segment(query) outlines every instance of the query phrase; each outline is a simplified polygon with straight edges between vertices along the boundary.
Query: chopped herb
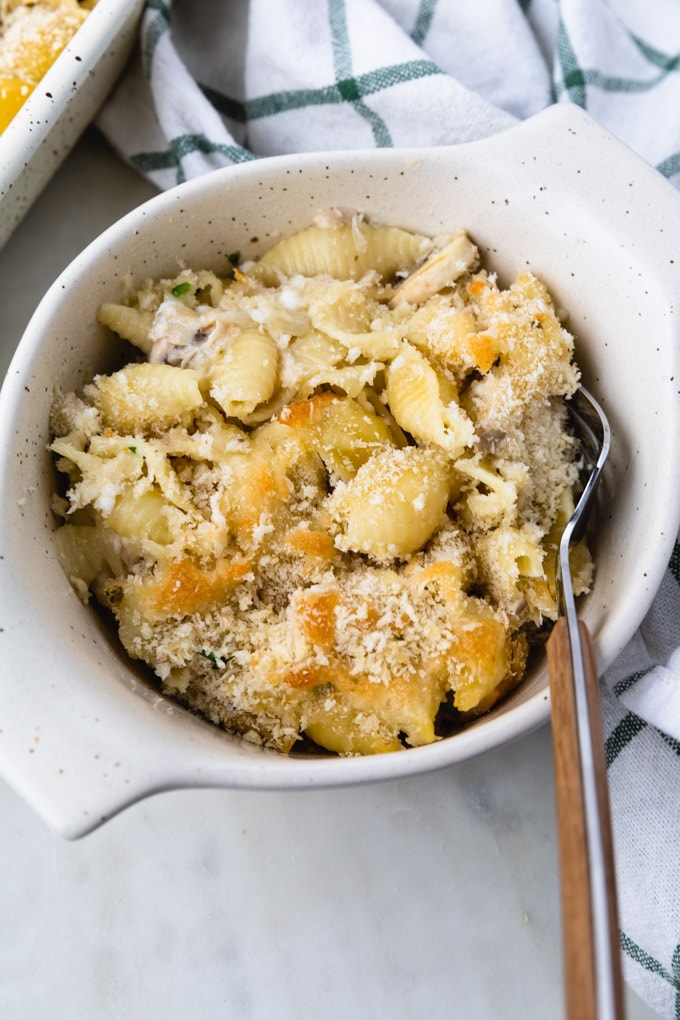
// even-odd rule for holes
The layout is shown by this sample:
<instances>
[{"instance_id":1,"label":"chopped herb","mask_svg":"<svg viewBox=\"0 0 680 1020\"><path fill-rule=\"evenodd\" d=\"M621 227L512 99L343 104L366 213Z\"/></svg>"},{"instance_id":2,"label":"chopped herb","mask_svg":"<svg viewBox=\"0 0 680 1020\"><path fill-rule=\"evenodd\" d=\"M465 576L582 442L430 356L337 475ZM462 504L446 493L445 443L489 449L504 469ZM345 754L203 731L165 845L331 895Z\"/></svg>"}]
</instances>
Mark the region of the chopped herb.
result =
<instances>
[{"instance_id":1,"label":"chopped herb","mask_svg":"<svg viewBox=\"0 0 680 1020\"><path fill-rule=\"evenodd\" d=\"M236 251L231 253L227 257L229 262L234 266L238 265L240 258L240 251Z\"/></svg>"},{"instance_id":2,"label":"chopped herb","mask_svg":"<svg viewBox=\"0 0 680 1020\"><path fill-rule=\"evenodd\" d=\"M224 668L233 658L233 656L226 657L224 656L217 656L214 652L202 649L198 653L203 657L212 663L214 669Z\"/></svg>"},{"instance_id":3,"label":"chopped herb","mask_svg":"<svg viewBox=\"0 0 680 1020\"><path fill-rule=\"evenodd\" d=\"M187 292L191 290L192 285L187 281L185 281L172 288L172 293L171 291L173 297L179 297Z\"/></svg>"},{"instance_id":4,"label":"chopped herb","mask_svg":"<svg viewBox=\"0 0 680 1020\"><path fill-rule=\"evenodd\" d=\"M137 447L135 446L128 446L128 450L134 453L138 452L137 451Z\"/></svg>"}]
</instances>

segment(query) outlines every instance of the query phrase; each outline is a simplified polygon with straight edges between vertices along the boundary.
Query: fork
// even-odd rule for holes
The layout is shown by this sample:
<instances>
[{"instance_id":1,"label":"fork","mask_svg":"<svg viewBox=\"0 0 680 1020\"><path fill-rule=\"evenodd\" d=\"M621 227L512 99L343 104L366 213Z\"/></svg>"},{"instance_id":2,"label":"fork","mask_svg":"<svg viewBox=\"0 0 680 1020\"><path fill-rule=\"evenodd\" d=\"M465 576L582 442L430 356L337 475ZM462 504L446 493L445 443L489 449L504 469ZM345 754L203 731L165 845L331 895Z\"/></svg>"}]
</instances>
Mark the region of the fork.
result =
<instances>
[{"instance_id":1,"label":"fork","mask_svg":"<svg viewBox=\"0 0 680 1020\"><path fill-rule=\"evenodd\" d=\"M593 499L610 446L610 428L603 410L589 392L580 386L569 405L574 429L582 444L587 480L579 500L561 538L558 554L557 579L559 615L547 645L550 682L562 909L562 927L566 1015L569 1020L622 1020L624 1013L613 846L596 660L592 638L585 623L577 619L569 559L570 550L583 536Z\"/></svg>"}]
</instances>

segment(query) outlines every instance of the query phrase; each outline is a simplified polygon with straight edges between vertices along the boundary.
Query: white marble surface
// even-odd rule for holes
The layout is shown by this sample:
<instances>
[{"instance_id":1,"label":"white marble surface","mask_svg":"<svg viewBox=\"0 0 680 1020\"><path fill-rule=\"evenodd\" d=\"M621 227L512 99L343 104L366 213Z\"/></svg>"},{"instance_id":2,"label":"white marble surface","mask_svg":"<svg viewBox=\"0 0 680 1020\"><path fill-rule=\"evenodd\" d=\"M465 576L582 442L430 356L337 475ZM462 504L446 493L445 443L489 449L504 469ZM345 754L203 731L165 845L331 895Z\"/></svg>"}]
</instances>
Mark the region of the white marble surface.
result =
<instances>
[{"instance_id":1,"label":"white marble surface","mask_svg":"<svg viewBox=\"0 0 680 1020\"><path fill-rule=\"evenodd\" d=\"M312 1016L327 1020L372 1020L379 1017L475 1020L558 1020L562 1015L559 901L550 733L547 727L513 745L457 768L409 781L351 789L280 794L221 791L167 793L137 804L80 842L67 843L52 834L7 785L0 783L0 1014L6 1020L190 1020L207 1017L273 1020ZM0 370L4 373L27 319L47 286L90 238L153 191L117 159L93 129L86 135L0 255L2 291ZM629 994L627 1020L650 1020L655 1014Z\"/></svg>"}]
</instances>

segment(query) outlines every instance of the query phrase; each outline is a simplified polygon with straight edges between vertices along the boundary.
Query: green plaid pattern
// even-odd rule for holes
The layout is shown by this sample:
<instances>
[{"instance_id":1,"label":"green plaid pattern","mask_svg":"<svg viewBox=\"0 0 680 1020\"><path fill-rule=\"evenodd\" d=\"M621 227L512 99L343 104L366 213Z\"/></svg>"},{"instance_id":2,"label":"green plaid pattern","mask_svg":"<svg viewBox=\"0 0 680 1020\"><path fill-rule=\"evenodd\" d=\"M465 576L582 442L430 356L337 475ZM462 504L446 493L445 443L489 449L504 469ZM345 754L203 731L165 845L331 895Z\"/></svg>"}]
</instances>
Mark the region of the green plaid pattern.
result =
<instances>
[{"instance_id":1,"label":"green plaid pattern","mask_svg":"<svg viewBox=\"0 0 680 1020\"><path fill-rule=\"evenodd\" d=\"M557 101L568 100L597 115L607 109L608 117L598 117L617 134L648 158L664 176L680 185L680 139L676 134L670 137L662 130L652 152L636 144L636 131L643 127L636 118L651 117L653 121L665 119L659 116L660 108L667 102L678 102L673 98L680 87L680 52L666 52L647 42L620 22L612 23L611 30L618 35L618 45L630 51L630 62L620 68L600 65L590 39L583 38L585 21L567 17L566 11L560 16L556 39L554 73L555 97ZM680 45L680 40L676 31L676 45ZM626 110L631 123L626 123ZM564 5L573 10L574 5Z\"/></svg>"},{"instance_id":2,"label":"green plaid pattern","mask_svg":"<svg viewBox=\"0 0 680 1020\"><path fill-rule=\"evenodd\" d=\"M602 688L605 745L613 819L622 930L619 935L624 958L624 974L631 985L661 1016L680 1020L680 871L677 848L680 844L680 811L677 805L678 778L680 774L680 742L642 717L645 701L643 686L655 680L660 672L680 686L680 652L676 651L680 613L680 541L675 548L657 599L630 648L606 674ZM658 663L674 665L674 675Z\"/></svg>"},{"instance_id":3,"label":"green plaid pattern","mask_svg":"<svg viewBox=\"0 0 680 1020\"><path fill-rule=\"evenodd\" d=\"M280 37L272 27L252 54L253 67L265 67L271 57L271 42L291 38L290 60L282 65L278 88L269 88L265 72L260 86L245 93L243 81L225 71L232 62L229 53L212 68L205 59L205 42L194 26L215 21L209 0L181 6L174 21L170 0L148 0L143 20L141 63L101 116L101 127L128 160L163 189L212 168L281 152L315 148L447 143L470 140L496 131L554 101L570 101L587 109L676 183L680 172L680 128L668 114L668 129L646 139L645 127L666 104L674 104L680 69L680 53L662 49L616 19L606 3L490 0L476 12L478 40L497 39L498 52L493 53L494 75L478 70L491 60L489 43L470 48L470 24L461 25L453 0L423 0L382 5L375 0L327 0L314 5L297 4L310 11L317 32L293 39L294 26L284 24ZM362 20L373 7L377 30L389 25L394 43L387 60L378 48L369 67L355 56ZM310 41L328 52L313 85L299 71L310 62ZM410 101L423 115L403 131L404 111ZM310 137L309 125L333 125L327 139ZM170 80L178 110L165 103L160 93ZM261 22L286 22L285 14L273 19L263 0ZM454 32L462 27L467 58L461 58ZM237 55L244 37L238 34L227 40ZM272 121L287 122L281 141ZM233 8L246 9L243 0L234 0ZM619 67L607 54L617 51ZM196 63L195 75L185 71Z\"/></svg>"},{"instance_id":4,"label":"green plaid pattern","mask_svg":"<svg viewBox=\"0 0 680 1020\"><path fill-rule=\"evenodd\" d=\"M673 20L662 0L624 7L632 21L625 23L610 0L487 0L475 5L452 0L287 0L233 0L220 6L209 0L172 4L171 0L146 0L139 56L100 115L99 125L124 158L162 189L218 167L287 152L344 148L453 144L488 136L556 102L572 102L582 107L680 187L680 9ZM680 685L680 546L676 545L661 591L640 632L603 680L603 710L617 853L622 923L621 941L626 979L661 1016L680 1020L680 815L675 805L680 781L680 743L665 731L665 718L647 708L652 684Z\"/></svg>"}]
</instances>

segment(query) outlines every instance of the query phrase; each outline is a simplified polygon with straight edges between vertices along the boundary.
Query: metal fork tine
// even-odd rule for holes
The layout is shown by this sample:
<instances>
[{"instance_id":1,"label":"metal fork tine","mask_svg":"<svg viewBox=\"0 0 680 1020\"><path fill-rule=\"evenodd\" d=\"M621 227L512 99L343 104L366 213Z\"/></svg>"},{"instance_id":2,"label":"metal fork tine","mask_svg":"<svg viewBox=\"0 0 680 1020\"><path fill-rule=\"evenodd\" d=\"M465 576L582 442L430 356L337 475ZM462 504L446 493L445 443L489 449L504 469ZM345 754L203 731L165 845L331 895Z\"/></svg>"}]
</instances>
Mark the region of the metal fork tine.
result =
<instances>
[{"instance_id":1,"label":"metal fork tine","mask_svg":"<svg viewBox=\"0 0 680 1020\"><path fill-rule=\"evenodd\" d=\"M590 507L600 479L601 473L610 451L611 435L609 423L601 407L595 399L585 388L581 386L569 406L570 415L577 425L580 438L586 438L590 446L591 462L587 467L589 474L584 488L562 536L559 549L557 578L560 612L564 615L573 616L571 631L575 623L575 610L569 563L569 549L583 537ZM599 436L595 429L599 428Z\"/></svg>"}]
</instances>

